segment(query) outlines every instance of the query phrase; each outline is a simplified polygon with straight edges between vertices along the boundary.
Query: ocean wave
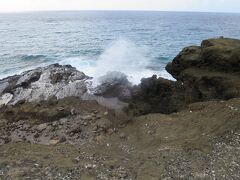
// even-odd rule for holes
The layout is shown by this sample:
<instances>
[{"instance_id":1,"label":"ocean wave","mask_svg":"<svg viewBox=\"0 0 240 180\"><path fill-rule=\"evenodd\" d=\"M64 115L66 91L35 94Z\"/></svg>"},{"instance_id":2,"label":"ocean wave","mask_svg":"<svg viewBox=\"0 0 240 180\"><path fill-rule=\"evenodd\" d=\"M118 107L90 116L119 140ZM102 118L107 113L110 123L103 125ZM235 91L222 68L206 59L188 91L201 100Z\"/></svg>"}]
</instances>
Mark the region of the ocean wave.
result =
<instances>
[{"instance_id":1,"label":"ocean wave","mask_svg":"<svg viewBox=\"0 0 240 180\"><path fill-rule=\"evenodd\" d=\"M146 52L148 48L144 47L138 46L133 42L125 39L119 39L119 40L112 42L99 57L93 56L85 56L71 57L63 59L59 63L63 65L69 64L83 72L87 75L93 77L93 84L96 85L100 83L99 80L103 76L111 72L117 71L126 74L129 81L133 84L139 84L142 78L151 77L154 73L158 76L163 77L169 79L173 79L171 75L166 72L163 66L156 68L149 68L152 63L151 59L147 57L148 52Z\"/></svg>"}]
</instances>

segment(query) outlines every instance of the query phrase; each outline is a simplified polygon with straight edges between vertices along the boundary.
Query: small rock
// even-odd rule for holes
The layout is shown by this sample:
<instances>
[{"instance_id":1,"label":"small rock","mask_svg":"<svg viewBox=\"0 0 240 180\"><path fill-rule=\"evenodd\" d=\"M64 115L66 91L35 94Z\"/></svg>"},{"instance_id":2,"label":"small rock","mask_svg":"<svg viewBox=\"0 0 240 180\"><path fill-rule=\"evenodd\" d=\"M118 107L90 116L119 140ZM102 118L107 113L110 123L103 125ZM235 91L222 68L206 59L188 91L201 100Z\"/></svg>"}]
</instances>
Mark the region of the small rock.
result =
<instances>
[{"instance_id":1,"label":"small rock","mask_svg":"<svg viewBox=\"0 0 240 180\"><path fill-rule=\"evenodd\" d=\"M3 139L5 143L6 144L11 142L13 140L9 137L3 137Z\"/></svg>"},{"instance_id":2,"label":"small rock","mask_svg":"<svg viewBox=\"0 0 240 180\"><path fill-rule=\"evenodd\" d=\"M85 115L87 116L82 116L81 119L84 120L92 120L92 116L90 115Z\"/></svg>"},{"instance_id":3,"label":"small rock","mask_svg":"<svg viewBox=\"0 0 240 180\"><path fill-rule=\"evenodd\" d=\"M82 131L81 127L79 126L75 127L74 126L72 130L70 130L70 133L76 134L77 133L81 133Z\"/></svg>"},{"instance_id":4,"label":"small rock","mask_svg":"<svg viewBox=\"0 0 240 180\"><path fill-rule=\"evenodd\" d=\"M85 167L87 169L92 169L96 167L96 165L94 164L86 164Z\"/></svg>"},{"instance_id":5,"label":"small rock","mask_svg":"<svg viewBox=\"0 0 240 180\"><path fill-rule=\"evenodd\" d=\"M77 113L75 109L71 109L71 115L76 115Z\"/></svg>"},{"instance_id":6,"label":"small rock","mask_svg":"<svg viewBox=\"0 0 240 180\"><path fill-rule=\"evenodd\" d=\"M34 138L38 138L40 136L39 133L35 133L37 134L34 134Z\"/></svg>"},{"instance_id":7,"label":"small rock","mask_svg":"<svg viewBox=\"0 0 240 180\"><path fill-rule=\"evenodd\" d=\"M95 125L93 128L94 131L97 131L98 129L97 125L96 127Z\"/></svg>"},{"instance_id":8,"label":"small rock","mask_svg":"<svg viewBox=\"0 0 240 180\"><path fill-rule=\"evenodd\" d=\"M66 137L67 136L61 135L59 139L59 142L62 143L66 141L67 140Z\"/></svg>"},{"instance_id":9,"label":"small rock","mask_svg":"<svg viewBox=\"0 0 240 180\"><path fill-rule=\"evenodd\" d=\"M37 129L38 132L41 132L47 128L47 124L45 123L38 125L36 129Z\"/></svg>"},{"instance_id":10,"label":"small rock","mask_svg":"<svg viewBox=\"0 0 240 180\"><path fill-rule=\"evenodd\" d=\"M2 139L0 139L0 145L6 144L4 143L6 142Z\"/></svg>"},{"instance_id":11,"label":"small rock","mask_svg":"<svg viewBox=\"0 0 240 180\"><path fill-rule=\"evenodd\" d=\"M66 110L62 107L58 107L57 110L59 111L63 111Z\"/></svg>"},{"instance_id":12,"label":"small rock","mask_svg":"<svg viewBox=\"0 0 240 180\"><path fill-rule=\"evenodd\" d=\"M72 161L76 164L79 163L80 159L81 158L77 157Z\"/></svg>"},{"instance_id":13,"label":"small rock","mask_svg":"<svg viewBox=\"0 0 240 180\"><path fill-rule=\"evenodd\" d=\"M91 111L95 114L98 114L98 111L96 110Z\"/></svg>"},{"instance_id":14,"label":"small rock","mask_svg":"<svg viewBox=\"0 0 240 180\"><path fill-rule=\"evenodd\" d=\"M68 119L67 118L64 118L60 119L59 123L62 124L63 124L67 123Z\"/></svg>"},{"instance_id":15,"label":"small rock","mask_svg":"<svg viewBox=\"0 0 240 180\"><path fill-rule=\"evenodd\" d=\"M55 145L59 143L61 141L57 140L50 140L49 143L51 145Z\"/></svg>"},{"instance_id":16,"label":"small rock","mask_svg":"<svg viewBox=\"0 0 240 180\"><path fill-rule=\"evenodd\" d=\"M96 114L95 117L96 120L99 119L103 118L102 117L100 114Z\"/></svg>"},{"instance_id":17,"label":"small rock","mask_svg":"<svg viewBox=\"0 0 240 180\"><path fill-rule=\"evenodd\" d=\"M104 111L104 116L107 116L108 114L107 110L105 113Z\"/></svg>"},{"instance_id":18,"label":"small rock","mask_svg":"<svg viewBox=\"0 0 240 180\"><path fill-rule=\"evenodd\" d=\"M105 130L109 129L112 125L111 121L105 118L101 119L97 121L97 126L102 129Z\"/></svg>"}]
</instances>

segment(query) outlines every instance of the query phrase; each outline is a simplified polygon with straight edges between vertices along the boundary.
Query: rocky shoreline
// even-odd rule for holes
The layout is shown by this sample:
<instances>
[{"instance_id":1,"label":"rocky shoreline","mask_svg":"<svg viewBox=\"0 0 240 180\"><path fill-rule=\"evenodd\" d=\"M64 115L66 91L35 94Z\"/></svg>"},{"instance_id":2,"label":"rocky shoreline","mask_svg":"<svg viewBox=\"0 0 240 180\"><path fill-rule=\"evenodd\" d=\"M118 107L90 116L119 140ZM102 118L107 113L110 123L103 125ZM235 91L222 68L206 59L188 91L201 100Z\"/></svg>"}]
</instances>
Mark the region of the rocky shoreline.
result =
<instances>
[{"instance_id":1,"label":"rocky shoreline","mask_svg":"<svg viewBox=\"0 0 240 180\"><path fill-rule=\"evenodd\" d=\"M240 40L223 38L204 40L200 46L185 47L165 68L177 81L168 80L155 76L143 79L139 85L134 86L127 80L127 76L119 72L112 72L101 78L101 84L95 87L91 86L92 78L68 65L63 66L58 64L42 67L0 80L0 179L125 179L240 179L240 163L240 62Z\"/></svg>"}]
</instances>

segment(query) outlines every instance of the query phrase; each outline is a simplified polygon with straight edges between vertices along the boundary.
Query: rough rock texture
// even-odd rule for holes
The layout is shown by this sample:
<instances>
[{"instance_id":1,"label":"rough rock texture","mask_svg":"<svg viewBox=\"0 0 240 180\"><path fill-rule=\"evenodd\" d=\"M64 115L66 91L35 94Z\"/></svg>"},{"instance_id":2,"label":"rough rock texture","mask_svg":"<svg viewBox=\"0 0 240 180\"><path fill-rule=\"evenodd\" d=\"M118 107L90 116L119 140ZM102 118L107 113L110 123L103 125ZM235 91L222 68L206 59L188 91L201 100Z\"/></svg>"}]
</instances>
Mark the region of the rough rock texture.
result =
<instances>
[{"instance_id":1,"label":"rough rock texture","mask_svg":"<svg viewBox=\"0 0 240 180\"><path fill-rule=\"evenodd\" d=\"M134 109L136 114L144 114L152 112L171 113L183 108L189 103L219 99L226 100L237 97L240 97L240 40L223 38L215 39L204 40L200 46L193 46L185 48L173 59L173 61L166 66L166 70L177 80L177 82L165 80L161 78L151 77L153 78L143 79L141 84L134 91L132 104L131 108Z\"/></svg>"},{"instance_id":2,"label":"rough rock texture","mask_svg":"<svg viewBox=\"0 0 240 180\"><path fill-rule=\"evenodd\" d=\"M128 80L126 75L120 72L110 72L103 76L99 79L100 83L93 91L95 95L100 96L102 96L108 98L115 98L115 97L122 101L127 102L129 102L131 99L131 89L132 85L131 84Z\"/></svg>"},{"instance_id":3,"label":"rough rock texture","mask_svg":"<svg viewBox=\"0 0 240 180\"><path fill-rule=\"evenodd\" d=\"M0 105L7 104L15 104L19 102L28 101L28 102L46 100L52 97L56 97L57 99L61 99L65 97L74 96L80 96L87 91L86 82L90 78L83 73L78 71L74 68L68 65L67 66L63 66L56 64L45 67L39 68L32 70L21 73L23 74L13 76L0 80Z\"/></svg>"},{"instance_id":4,"label":"rough rock texture","mask_svg":"<svg viewBox=\"0 0 240 180\"><path fill-rule=\"evenodd\" d=\"M228 99L240 96L240 40L223 38L217 39L211 39L203 41L200 47L197 46L184 48L182 52L170 63L166 66L166 70L171 74L179 81L183 82L184 86L186 90L186 101L192 102L195 101L202 101L214 99Z\"/></svg>"},{"instance_id":5,"label":"rough rock texture","mask_svg":"<svg viewBox=\"0 0 240 180\"><path fill-rule=\"evenodd\" d=\"M182 85L172 81L161 78L157 78L155 75L150 78L148 78L142 79L141 84L133 89L133 102L134 103L130 104L130 109L135 109L134 113L139 115L142 114L146 114L150 112L155 113L159 112L162 113L170 113L174 112L181 107L184 101L184 93Z\"/></svg>"}]
</instances>

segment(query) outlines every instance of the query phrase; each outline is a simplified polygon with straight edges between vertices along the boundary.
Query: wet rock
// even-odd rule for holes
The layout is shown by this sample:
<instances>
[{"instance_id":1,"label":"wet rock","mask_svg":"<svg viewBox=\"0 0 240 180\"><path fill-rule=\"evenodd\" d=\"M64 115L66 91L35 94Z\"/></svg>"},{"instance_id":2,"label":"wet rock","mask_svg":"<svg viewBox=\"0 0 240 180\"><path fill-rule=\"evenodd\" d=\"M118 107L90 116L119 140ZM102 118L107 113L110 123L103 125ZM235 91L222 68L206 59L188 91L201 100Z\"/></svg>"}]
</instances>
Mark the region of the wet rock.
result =
<instances>
[{"instance_id":1,"label":"wet rock","mask_svg":"<svg viewBox=\"0 0 240 180\"><path fill-rule=\"evenodd\" d=\"M96 87L93 91L95 95L100 96L102 96L108 98L113 98L115 97L122 101L126 102L130 101L131 97L131 89L132 85L131 84L128 80L126 75L120 72L110 72L105 75L99 78L100 85Z\"/></svg>"},{"instance_id":2,"label":"wet rock","mask_svg":"<svg viewBox=\"0 0 240 180\"><path fill-rule=\"evenodd\" d=\"M201 46L191 47L184 48L174 60L166 66L166 70L176 78L177 80L182 82L185 89L185 95L186 101L190 102L201 101L205 101L215 99L223 99L225 100L240 96L240 85L239 81L240 63L240 40L235 39L221 38L216 39L209 39L202 42Z\"/></svg>"},{"instance_id":3,"label":"wet rock","mask_svg":"<svg viewBox=\"0 0 240 180\"><path fill-rule=\"evenodd\" d=\"M154 113L158 113L156 112L168 114L174 112L175 112L179 109L185 106L186 104L184 97L184 88L176 82L168 80L162 78L158 78L155 75L150 78L145 78L141 80L141 84L138 86L134 88L133 93L132 104L130 104L129 108L134 110L134 114L146 114L151 112Z\"/></svg>"},{"instance_id":4,"label":"wet rock","mask_svg":"<svg viewBox=\"0 0 240 180\"><path fill-rule=\"evenodd\" d=\"M212 39L204 40L200 46L192 46L184 48L166 67L166 69L177 81L166 80L162 78L158 78L155 76L148 78L142 79L141 84L133 88L132 93L132 99L129 108L134 110L134 114L146 114L151 112L154 113L158 112L167 114L178 111L186 107L187 104L196 102L214 100L218 99L225 100L240 97L240 64L240 40L224 38L220 38L216 39Z\"/></svg>"}]
</instances>

